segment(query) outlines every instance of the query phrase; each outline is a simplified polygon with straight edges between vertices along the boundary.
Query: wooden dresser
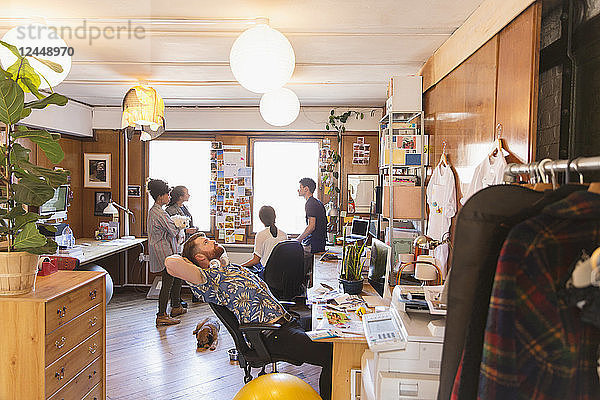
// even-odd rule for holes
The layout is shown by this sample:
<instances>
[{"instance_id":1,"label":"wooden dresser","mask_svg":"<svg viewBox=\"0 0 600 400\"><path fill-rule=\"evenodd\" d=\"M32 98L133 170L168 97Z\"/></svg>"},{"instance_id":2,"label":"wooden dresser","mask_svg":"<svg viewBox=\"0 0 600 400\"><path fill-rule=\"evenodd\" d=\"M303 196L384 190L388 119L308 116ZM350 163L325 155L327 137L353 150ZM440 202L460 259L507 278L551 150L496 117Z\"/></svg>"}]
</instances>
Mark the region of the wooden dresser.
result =
<instances>
[{"instance_id":1,"label":"wooden dresser","mask_svg":"<svg viewBox=\"0 0 600 400\"><path fill-rule=\"evenodd\" d=\"M105 400L106 386L106 361L105 348L106 338L105 273L85 271L59 271L46 277L37 277L35 292L20 296L0 297L0 400L46 399L55 400Z\"/></svg>"}]
</instances>

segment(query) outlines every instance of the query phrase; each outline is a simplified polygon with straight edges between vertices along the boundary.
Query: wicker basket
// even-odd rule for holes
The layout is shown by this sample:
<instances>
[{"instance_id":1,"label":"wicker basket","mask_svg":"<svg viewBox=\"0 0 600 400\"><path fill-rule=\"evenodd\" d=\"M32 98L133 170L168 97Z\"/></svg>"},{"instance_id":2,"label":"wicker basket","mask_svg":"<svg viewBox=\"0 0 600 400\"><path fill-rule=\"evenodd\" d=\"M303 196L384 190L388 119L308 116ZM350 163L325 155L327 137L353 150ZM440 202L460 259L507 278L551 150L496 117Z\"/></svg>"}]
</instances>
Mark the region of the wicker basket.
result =
<instances>
[{"instance_id":1,"label":"wicker basket","mask_svg":"<svg viewBox=\"0 0 600 400\"><path fill-rule=\"evenodd\" d=\"M28 293L33 290L37 273L37 268L38 256L25 252L0 252L0 295L8 296L15 295L20 295Z\"/></svg>"}]
</instances>

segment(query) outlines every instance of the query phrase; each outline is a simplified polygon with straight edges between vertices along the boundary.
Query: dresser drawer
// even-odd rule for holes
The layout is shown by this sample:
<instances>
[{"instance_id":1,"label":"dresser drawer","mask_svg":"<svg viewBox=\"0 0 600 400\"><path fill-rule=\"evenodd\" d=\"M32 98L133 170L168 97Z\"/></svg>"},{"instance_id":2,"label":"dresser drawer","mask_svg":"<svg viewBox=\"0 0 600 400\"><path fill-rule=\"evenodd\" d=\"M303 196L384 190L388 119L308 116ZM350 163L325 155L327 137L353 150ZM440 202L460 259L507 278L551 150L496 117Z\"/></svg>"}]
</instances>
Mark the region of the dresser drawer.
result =
<instances>
[{"instance_id":1,"label":"dresser drawer","mask_svg":"<svg viewBox=\"0 0 600 400\"><path fill-rule=\"evenodd\" d=\"M98 331L62 357L45 369L45 381L46 397L53 393L79 373L82 369L100 355L103 353L103 331ZM86 391L77 398L81 398Z\"/></svg>"},{"instance_id":2,"label":"dresser drawer","mask_svg":"<svg viewBox=\"0 0 600 400\"><path fill-rule=\"evenodd\" d=\"M101 381L103 375L102 364L102 357L98 357L93 363L88 366L69 382L59 391L52 396L47 398L50 400L70 400L81 399L88 394L93 387Z\"/></svg>"},{"instance_id":3,"label":"dresser drawer","mask_svg":"<svg viewBox=\"0 0 600 400\"><path fill-rule=\"evenodd\" d=\"M67 293L46 303L46 334L65 324L87 310L100 303L104 286L104 279L98 279L84 286Z\"/></svg>"},{"instance_id":4,"label":"dresser drawer","mask_svg":"<svg viewBox=\"0 0 600 400\"><path fill-rule=\"evenodd\" d=\"M103 386L101 381L100 383L95 386L82 400L102 400L104 399L103 394Z\"/></svg>"},{"instance_id":5,"label":"dresser drawer","mask_svg":"<svg viewBox=\"0 0 600 400\"><path fill-rule=\"evenodd\" d=\"M103 326L103 322L102 309L101 305L96 305L95 307L50 333L46 336L45 348L46 366L49 365L87 338Z\"/></svg>"}]
</instances>

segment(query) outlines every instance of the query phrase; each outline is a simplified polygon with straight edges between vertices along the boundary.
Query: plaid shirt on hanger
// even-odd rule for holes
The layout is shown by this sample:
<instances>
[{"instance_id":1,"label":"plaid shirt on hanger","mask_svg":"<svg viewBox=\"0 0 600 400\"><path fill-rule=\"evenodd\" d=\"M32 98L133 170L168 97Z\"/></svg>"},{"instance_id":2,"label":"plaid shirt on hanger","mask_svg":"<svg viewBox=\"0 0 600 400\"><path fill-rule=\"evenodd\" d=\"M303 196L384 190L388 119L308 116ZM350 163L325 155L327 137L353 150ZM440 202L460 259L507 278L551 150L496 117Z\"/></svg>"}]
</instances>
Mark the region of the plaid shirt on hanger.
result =
<instances>
[{"instance_id":1,"label":"plaid shirt on hanger","mask_svg":"<svg viewBox=\"0 0 600 400\"><path fill-rule=\"evenodd\" d=\"M522 223L513 228L503 246L498 262L486 328L478 395L479 399L561 399L600 399L600 387L597 369L597 352L600 341L600 330L581 322L578 308L568 306L557 294L568 279L575 261L579 258L582 250L592 251L600 245L600 195L583 191L572 194L563 200L546 207L541 214Z\"/></svg>"}]
</instances>

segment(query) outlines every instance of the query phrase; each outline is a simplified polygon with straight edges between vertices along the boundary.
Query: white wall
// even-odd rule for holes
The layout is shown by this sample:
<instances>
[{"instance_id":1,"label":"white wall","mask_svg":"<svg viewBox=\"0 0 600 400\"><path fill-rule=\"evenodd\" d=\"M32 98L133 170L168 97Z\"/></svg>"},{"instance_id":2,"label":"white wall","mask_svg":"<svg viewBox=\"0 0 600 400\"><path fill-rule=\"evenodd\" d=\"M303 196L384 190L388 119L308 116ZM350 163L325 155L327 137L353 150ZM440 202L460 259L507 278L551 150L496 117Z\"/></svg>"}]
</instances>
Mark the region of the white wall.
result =
<instances>
[{"instance_id":1,"label":"white wall","mask_svg":"<svg viewBox=\"0 0 600 400\"><path fill-rule=\"evenodd\" d=\"M323 131L332 107L302 107L299 115L296 121L287 127L275 127L264 122L257 107L201 107L195 108L185 107L167 107L165 113L166 129L173 131L301 131ZM121 125L121 118L122 112L120 107L93 107L93 129L119 129ZM346 130L359 131L377 131L379 121L382 116L382 111L380 107L372 118L370 115L370 109L359 109L366 115L363 120L350 119L346 125ZM336 109L336 114L344 112L345 108Z\"/></svg>"}]
</instances>

